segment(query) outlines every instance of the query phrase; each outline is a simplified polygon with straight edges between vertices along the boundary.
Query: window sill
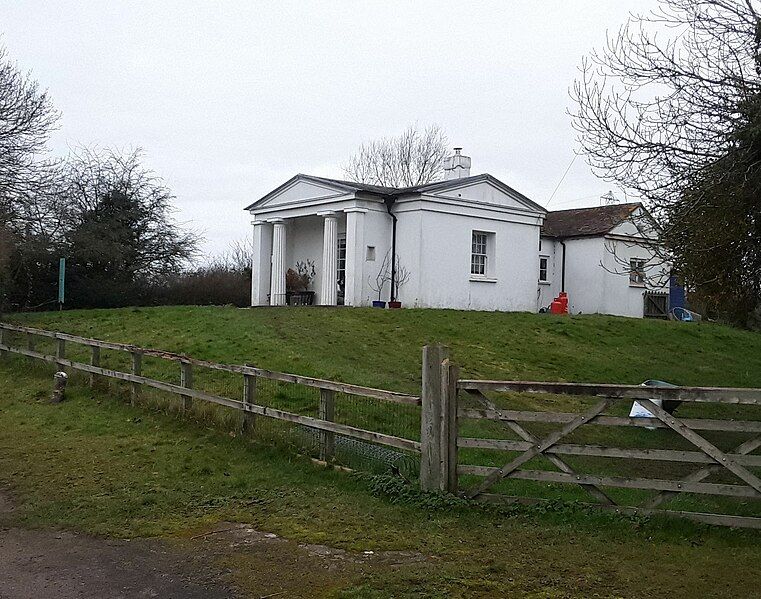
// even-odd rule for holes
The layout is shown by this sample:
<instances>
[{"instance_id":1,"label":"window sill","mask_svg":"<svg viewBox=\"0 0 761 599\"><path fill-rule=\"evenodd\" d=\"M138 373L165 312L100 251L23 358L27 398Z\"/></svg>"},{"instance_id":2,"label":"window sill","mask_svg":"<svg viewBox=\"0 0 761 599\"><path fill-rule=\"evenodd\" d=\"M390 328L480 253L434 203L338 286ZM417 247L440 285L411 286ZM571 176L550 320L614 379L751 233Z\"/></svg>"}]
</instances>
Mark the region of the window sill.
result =
<instances>
[{"instance_id":1,"label":"window sill","mask_svg":"<svg viewBox=\"0 0 761 599\"><path fill-rule=\"evenodd\" d=\"M551 285L551 282L549 281L543 281L541 280L537 282L541 285Z\"/></svg>"},{"instance_id":2,"label":"window sill","mask_svg":"<svg viewBox=\"0 0 761 599\"><path fill-rule=\"evenodd\" d=\"M647 286L643 283L644 284L634 283L630 283L628 287L645 289L646 287Z\"/></svg>"},{"instance_id":3,"label":"window sill","mask_svg":"<svg viewBox=\"0 0 761 599\"><path fill-rule=\"evenodd\" d=\"M494 283L498 282L496 278L491 278L483 276L473 275L471 275L469 280L471 281L469 282L479 282Z\"/></svg>"}]
</instances>

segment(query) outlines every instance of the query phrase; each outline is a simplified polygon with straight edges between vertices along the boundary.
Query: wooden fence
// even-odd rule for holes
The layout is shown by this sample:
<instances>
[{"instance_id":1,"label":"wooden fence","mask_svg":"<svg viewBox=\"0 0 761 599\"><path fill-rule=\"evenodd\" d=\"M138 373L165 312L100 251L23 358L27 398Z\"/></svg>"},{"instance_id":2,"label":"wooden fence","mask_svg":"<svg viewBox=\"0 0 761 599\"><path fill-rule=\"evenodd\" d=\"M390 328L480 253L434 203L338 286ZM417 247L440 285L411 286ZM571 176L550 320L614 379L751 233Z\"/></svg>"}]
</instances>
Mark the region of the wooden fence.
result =
<instances>
[{"instance_id":1,"label":"wooden fence","mask_svg":"<svg viewBox=\"0 0 761 599\"><path fill-rule=\"evenodd\" d=\"M516 495L497 491L503 481L531 481L547 487L580 487L591 500L590 505L629 514L669 514L718 525L761 528L761 516L658 508L672 498L717 496L733 498L747 504L761 499L761 455L751 455L761 444L761 411L755 420L745 406L761 406L761 388L655 387L632 385L473 380L459 379L457 367L450 362L446 348L439 347L426 350L423 386L423 441L420 478L424 488L455 493L467 498L489 501L531 503L548 500L531 494L537 487ZM627 444L640 447L619 447L583 442L584 430L602 427L628 427L641 433L626 436ZM746 412L725 418L683 417L670 413L651 400L683 402L676 412L707 412L713 416L723 406ZM576 396L571 402L579 411L529 410L524 406L548 397ZM623 466L624 475L583 473L579 465L590 459ZM648 495L639 505L630 505L614 499L612 489L635 489ZM633 476L627 472L658 461L658 477ZM627 416L634 400L650 412L653 418ZM461 463L463 454L491 459L492 465ZM652 447L653 443L675 444L674 438L687 448ZM583 438L574 442L562 442L572 435ZM672 430L668 439L655 430ZM761 500L752 511L761 515ZM541 463L543 468L527 468L529 464ZM622 433L613 431L616 440L622 440ZM500 457L505 465L492 464ZM472 436L462 434L466 425ZM518 401L521 410L509 405ZM684 467L695 466L684 474Z\"/></svg>"},{"instance_id":2,"label":"wooden fence","mask_svg":"<svg viewBox=\"0 0 761 599\"><path fill-rule=\"evenodd\" d=\"M420 398L416 396L315 378L267 370L250 366L219 364L159 350L143 348L131 345L103 341L57 332L9 324L0 323L0 353L9 352L55 364L60 368L68 368L90 374L91 385L96 375L130 383L133 402L138 397L140 386L147 386L179 396L182 410L188 410L196 399L241 411L241 429L251 427L252 418L259 416L301 425L319 431L320 458L326 461L332 460L336 435L416 453L420 452L421 442L414 440L334 422L335 408L335 396L337 392L398 404L420 406ZM319 389L319 405L317 418L257 404L257 382L260 378ZM194 368L202 368L240 375L240 399L235 399L194 389ZM180 385L146 377L141 375L143 359L146 355L177 363L180 373ZM101 367L101 349L128 353L131 357L131 372L126 372ZM90 364L67 359L66 350L69 343L88 347L90 351ZM55 340L55 356L35 351L35 340L40 337ZM26 341L24 348L10 343L10 334L23 335Z\"/></svg>"},{"instance_id":3,"label":"wooden fence","mask_svg":"<svg viewBox=\"0 0 761 599\"><path fill-rule=\"evenodd\" d=\"M297 424L318 431L320 458L329 462L334 456L336 435L420 455L420 483L422 490L456 493L470 499L527 503L547 500L527 492L515 495L499 492L503 481L521 481L582 489L592 500L591 505L623 513L670 514L718 525L761 528L761 516L659 508L663 503L684 495L725 497L750 502L761 500L761 479L753 470L761 469L761 455L752 455L761 445L761 417L682 417L670 413L651 400L680 401L685 407L709 410L708 416L715 416L717 406L761 406L761 389L690 387L650 387L629 385L476 380L461 379L446 347L437 344L423 348L421 397L247 366L218 364L168 352L15 325L0 323L0 354L14 353L90 374L90 383L97 376L130 382L132 399L137 399L141 385L178 395L182 410L188 410L196 399L241 411L241 429L248 428L256 416ZM387 407L394 405L420 406L420 441L334 421L336 392L377 400ZM262 379L319 389L317 418L257 404L257 384ZM684 475L661 469L659 477L586 473L571 461L582 459L620 460L628 464L655 463L695 466ZM194 371L197 367L240 375L240 400L194 389ZM567 440L583 430L601 427L636 430L643 434L626 437L641 447L621 447ZM178 364L180 385L142 376L143 357L148 356ZM525 397L576 397L569 411L525 409ZM101 349L129 353L130 372L101 367ZM655 430L669 430L690 448L653 447ZM647 491L650 495L638 505L629 505L612 497L616 489ZM504 465L461 463L463 455L479 456L489 452L505 459ZM89 364L67 358L67 343L89 348ZM652 418L628 417L631 401L637 401L652 414ZM54 355L35 350L35 340L40 337L55 341ZM552 469L527 467L543 458ZM25 343L13 344L10 336L23 336ZM519 397L524 399L518 406L510 405ZM466 422L472 436L463 434ZM712 441L698 431L710 433ZM495 429L508 435L495 436Z\"/></svg>"}]
</instances>

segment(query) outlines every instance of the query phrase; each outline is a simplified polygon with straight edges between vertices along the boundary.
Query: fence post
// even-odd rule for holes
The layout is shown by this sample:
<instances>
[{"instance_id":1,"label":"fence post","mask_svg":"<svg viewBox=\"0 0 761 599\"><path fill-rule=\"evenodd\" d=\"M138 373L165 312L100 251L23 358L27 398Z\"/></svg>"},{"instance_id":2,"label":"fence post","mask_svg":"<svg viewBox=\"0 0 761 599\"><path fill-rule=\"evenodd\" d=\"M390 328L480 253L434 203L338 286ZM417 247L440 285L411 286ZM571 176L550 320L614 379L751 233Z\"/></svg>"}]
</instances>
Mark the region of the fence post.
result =
<instances>
[{"instance_id":1,"label":"fence post","mask_svg":"<svg viewBox=\"0 0 761 599\"><path fill-rule=\"evenodd\" d=\"M35 351L35 339L32 333L26 333L27 349L29 351ZM34 358L30 356L28 360L34 361Z\"/></svg>"},{"instance_id":2,"label":"fence post","mask_svg":"<svg viewBox=\"0 0 761 599\"><path fill-rule=\"evenodd\" d=\"M131 352L131 373L137 376L141 376L142 356L142 351L136 350ZM140 395L140 384L134 381L131 385L131 400L130 402L132 406L136 405Z\"/></svg>"},{"instance_id":3,"label":"fence post","mask_svg":"<svg viewBox=\"0 0 761 599\"><path fill-rule=\"evenodd\" d=\"M0 328L0 345L6 346L8 342L8 332L5 328ZM0 358L6 357L8 353L6 350L0 350Z\"/></svg>"},{"instance_id":4,"label":"fence post","mask_svg":"<svg viewBox=\"0 0 761 599\"><path fill-rule=\"evenodd\" d=\"M456 493L458 489L458 476L457 472L458 454L457 442L458 438L458 395L457 384L459 377L459 368L447 358L441 363L441 383L442 413L440 437L441 441L441 486L440 490L452 493Z\"/></svg>"},{"instance_id":5,"label":"fence post","mask_svg":"<svg viewBox=\"0 0 761 599\"><path fill-rule=\"evenodd\" d=\"M423 349L421 407L421 454L420 479L421 491L440 491L446 486L446 479L442 480L442 447L442 364L448 358L449 350L445 345L425 345Z\"/></svg>"},{"instance_id":6,"label":"fence post","mask_svg":"<svg viewBox=\"0 0 761 599\"><path fill-rule=\"evenodd\" d=\"M101 347L92 344L91 349L90 364L91 366L100 367L100 353ZM94 373L90 373L89 380L89 384L91 388L95 386L95 381L96 381Z\"/></svg>"},{"instance_id":7,"label":"fence post","mask_svg":"<svg viewBox=\"0 0 761 599\"><path fill-rule=\"evenodd\" d=\"M182 361L181 363L181 386L188 389L193 389L193 372L191 363ZM192 396L181 395L181 408L182 412L187 412L192 407Z\"/></svg>"},{"instance_id":8,"label":"fence post","mask_svg":"<svg viewBox=\"0 0 761 599\"><path fill-rule=\"evenodd\" d=\"M335 415L335 391L327 389L320 389L320 397L318 413L318 418L322 420L333 422ZM324 430L319 432L320 446L320 460L329 462L334 458L335 444L335 437L334 433Z\"/></svg>"},{"instance_id":9,"label":"fence post","mask_svg":"<svg viewBox=\"0 0 761 599\"><path fill-rule=\"evenodd\" d=\"M65 400L65 391L68 378L67 373L58 371L54 375L54 386L51 399L51 403L59 403Z\"/></svg>"},{"instance_id":10,"label":"fence post","mask_svg":"<svg viewBox=\"0 0 761 599\"><path fill-rule=\"evenodd\" d=\"M248 374L244 374L243 399L243 403L246 405L250 405L255 404L256 396L256 384L257 380L255 375ZM256 418L255 414L244 410L241 419L241 434L246 434L254 429Z\"/></svg>"},{"instance_id":11,"label":"fence post","mask_svg":"<svg viewBox=\"0 0 761 599\"><path fill-rule=\"evenodd\" d=\"M56 338L56 358L63 359L65 358L66 351L65 348L65 339ZM57 368L62 372L65 366L60 362L56 362Z\"/></svg>"}]
</instances>

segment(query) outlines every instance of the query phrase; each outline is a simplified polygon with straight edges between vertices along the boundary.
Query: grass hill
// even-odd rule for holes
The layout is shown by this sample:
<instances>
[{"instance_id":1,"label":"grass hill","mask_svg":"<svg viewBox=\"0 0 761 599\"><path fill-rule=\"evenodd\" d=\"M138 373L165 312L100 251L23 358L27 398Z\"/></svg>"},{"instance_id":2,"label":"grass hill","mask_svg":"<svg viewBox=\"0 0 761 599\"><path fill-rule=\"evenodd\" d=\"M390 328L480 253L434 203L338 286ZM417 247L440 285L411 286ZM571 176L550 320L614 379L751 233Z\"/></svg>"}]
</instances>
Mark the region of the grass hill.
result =
<instances>
[{"instance_id":1,"label":"grass hill","mask_svg":"<svg viewBox=\"0 0 761 599\"><path fill-rule=\"evenodd\" d=\"M238 309L230 307L160 307L19 314L7 318L13 322L108 340L185 353L193 357L228 363L249 363L264 368L410 392L419 391L421 349L426 343L439 342L451 346L453 359L461 366L463 375L475 378L625 383L635 384L653 378L684 385L761 387L761 335L716 324L645 320L600 316L565 317L519 313L494 313L441 310L397 310L316 308L293 309L283 308Z\"/></svg>"},{"instance_id":2,"label":"grass hill","mask_svg":"<svg viewBox=\"0 0 761 599\"><path fill-rule=\"evenodd\" d=\"M118 537L159 536L193 547L225 521L239 522L286 539L276 556L232 545L214 557L213 566L230 571L236 582L252 596L327 597L636 597L755 596L761 583L761 537L757 531L731 531L674 520L628 519L561 506L496 512L438 498L422 497L389 479L353 477L342 472L317 469L308 460L235 436L201 421L180 418L145 406L131 407L113 390L93 391L74 380L64 404L48 404L51 367L13 356L0 360L0 495L8 488L20 507L10 517L0 510L0 525L61 527ZM447 343L466 377L632 383L656 377L680 384L761 387L761 335L709 323L691 324L592 316L576 317L427 310L384 311L368 309L242 309L206 307L165 307L6 315L2 320L176 352L214 361L252 365L402 391L419 392L421 347L428 342ZM303 552L314 543L347 552L344 562L304 559ZM361 561L368 551L383 557L374 562Z\"/></svg>"}]
</instances>

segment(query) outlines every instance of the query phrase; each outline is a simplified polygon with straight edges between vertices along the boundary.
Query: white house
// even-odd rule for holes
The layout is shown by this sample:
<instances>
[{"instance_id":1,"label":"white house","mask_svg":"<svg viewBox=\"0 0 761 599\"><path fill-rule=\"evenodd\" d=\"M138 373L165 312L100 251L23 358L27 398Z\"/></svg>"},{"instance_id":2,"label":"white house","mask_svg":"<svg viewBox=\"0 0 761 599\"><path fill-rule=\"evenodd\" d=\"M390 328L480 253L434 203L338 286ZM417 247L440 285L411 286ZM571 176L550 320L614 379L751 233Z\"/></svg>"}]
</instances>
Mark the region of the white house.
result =
<instances>
[{"instance_id":1,"label":"white house","mask_svg":"<svg viewBox=\"0 0 761 599\"><path fill-rule=\"evenodd\" d=\"M540 259L539 296L541 305L546 307L561 290L568 294L570 313L595 313L637 317L643 317L648 312L668 312L669 269L656 250L658 246L657 227L649 214L640 203L625 203L586 208L548 212L543 226L539 253Z\"/></svg>"},{"instance_id":2,"label":"white house","mask_svg":"<svg viewBox=\"0 0 761 599\"><path fill-rule=\"evenodd\" d=\"M301 262L313 261L317 275L311 286L317 305L369 306L373 300L399 300L404 306L507 311L537 311L562 289L562 244L566 244L565 282L572 310L642 316L642 309L637 312L627 294L625 307L615 299L595 300L600 291L578 281L606 280L612 276L628 287L630 277L602 268L603 255L569 251L569 243L584 245L581 236L542 233L542 226L555 215L489 174L470 176L470 160L457 149L447 162L445 181L398 189L299 174L246 208L253 217L253 244L252 305L286 305L286 271ZM621 222L617 223L621 230L598 231L583 240L595 239L603 246L621 235L630 240L637 236ZM612 282L602 289L618 289Z\"/></svg>"}]
</instances>

